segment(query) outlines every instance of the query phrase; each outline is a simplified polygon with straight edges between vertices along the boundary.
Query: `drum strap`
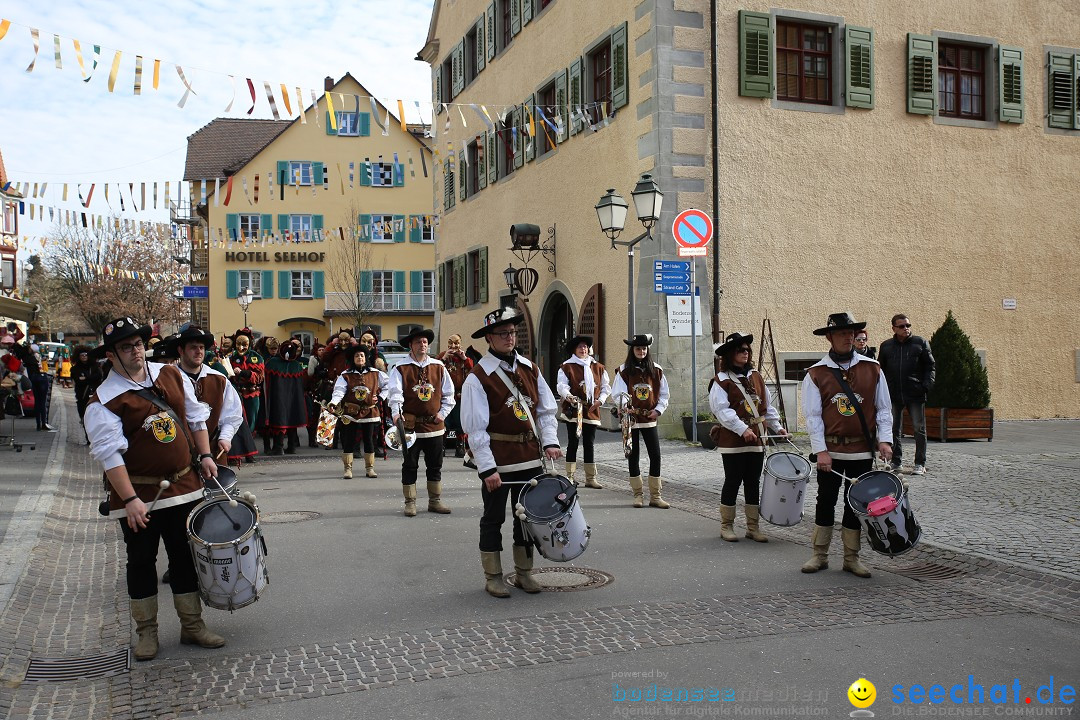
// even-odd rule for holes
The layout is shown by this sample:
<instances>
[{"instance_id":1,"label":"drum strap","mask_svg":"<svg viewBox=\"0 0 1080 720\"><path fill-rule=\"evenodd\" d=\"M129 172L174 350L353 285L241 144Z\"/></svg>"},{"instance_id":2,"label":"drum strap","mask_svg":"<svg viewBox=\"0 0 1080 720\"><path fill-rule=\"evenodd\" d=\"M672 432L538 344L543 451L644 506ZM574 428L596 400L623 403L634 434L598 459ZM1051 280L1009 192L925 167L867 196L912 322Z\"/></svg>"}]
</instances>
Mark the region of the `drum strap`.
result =
<instances>
[{"instance_id":1,"label":"drum strap","mask_svg":"<svg viewBox=\"0 0 1080 720\"><path fill-rule=\"evenodd\" d=\"M860 404L855 393L846 380L839 368L830 367L830 369L851 403L855 410L863 431L864 436L868 443L870 452L874 453L875 449L872 435L870 432Z\"/></svg>"},{"instance_id":2,"label":"drum strap","mask_svg":"<svg viewBox=\"0 0 1080 720\"><path fill-rule=\"evenodd\" d=\"M189 432L189 429L186 423L180 421L174 409L165 401L149 388L144 387L137 390L130 391L150 402L156 407L167 414L176 426L180 429L188 443L193 465L195 465L197 452L194 441Z\"/></svg>"},{"instance_id":3,"label":"drum strap","mask_svg":"<svg viewBox=\"0 0 1080 720\"><path fill-rule=\"evenodd\" d=\"M541 448L541 459L543 459L543 454L542 450L543 442L540 435L529 404L512 382L505 372L502 367L496 368L496 374L507 387L524 410L529 421L533 433L538 440L538 444Z\"/></svg>"},{"instance_id":4,"label":"drum strap","mask_svg":"<svg viewBox=\"0 0 1080 720\"><path fill-rule=\"evenodd\" d=\"M758 410L758 406L753 401L745 386L735 375L728 371L728 377L732 382L740 391L747 405L754 409L755 414ZM764 416L756 415L750 419L757 428L759 438L763 442L766 434L763 424Z\"/></svg>"}]
</instances>

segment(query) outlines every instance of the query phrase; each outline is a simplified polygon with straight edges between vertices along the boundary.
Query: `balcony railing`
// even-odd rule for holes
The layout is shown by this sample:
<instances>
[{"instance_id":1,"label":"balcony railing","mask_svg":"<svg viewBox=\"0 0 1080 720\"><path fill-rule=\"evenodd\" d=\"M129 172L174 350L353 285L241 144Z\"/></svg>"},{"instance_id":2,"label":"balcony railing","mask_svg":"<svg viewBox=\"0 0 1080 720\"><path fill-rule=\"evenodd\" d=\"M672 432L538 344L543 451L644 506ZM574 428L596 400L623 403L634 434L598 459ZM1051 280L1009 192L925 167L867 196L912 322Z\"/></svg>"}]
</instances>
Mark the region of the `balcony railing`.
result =
<instances>
[{"instance_id":1,"label":"balcony railing","mask_svg":"<svg viewBox=\"0 0 1080 720\"><path fill-rule=\"evenodd\" d=\"M328 292L325 296L325 309L328 314L349 314L359 309L364 312L386 312L390 311L405 312L433 312L435 307L435 297L434 292L363 293L358 296L350 293Z\"/></svg>"}]
</instances>

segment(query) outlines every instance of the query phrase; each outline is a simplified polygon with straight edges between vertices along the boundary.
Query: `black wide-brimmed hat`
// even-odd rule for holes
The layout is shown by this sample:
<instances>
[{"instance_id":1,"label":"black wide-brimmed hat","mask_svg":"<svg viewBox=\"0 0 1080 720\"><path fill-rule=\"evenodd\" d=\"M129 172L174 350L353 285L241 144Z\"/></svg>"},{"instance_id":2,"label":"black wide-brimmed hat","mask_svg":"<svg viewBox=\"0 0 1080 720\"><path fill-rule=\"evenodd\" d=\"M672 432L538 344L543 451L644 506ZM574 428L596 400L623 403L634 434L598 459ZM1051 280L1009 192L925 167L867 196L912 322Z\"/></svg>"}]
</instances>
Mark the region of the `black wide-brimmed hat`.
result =
<instances>
[{"instance_id":1,"label":"black wide-brimmed hat","mask_svg":"<svg viewBox=\"0 0 1080 720\"><path fill-rule=\"evenodd\" d=\"M741 343L752 344L754 340L754 335L744 335L736 331L726 336L725 341L717 346L714 352L717 357L721 356L734 346Z\"/></svg>"},{"instance_id":2,"label":"black wide-brimmed hat","mask_svg":"<svg viewBox=\"0 0 1080 720\"><path fill-rule=\"evenodd\" d=\"M856 322L851 314L847 312L841 312L839 313L833 313L828 316L828 320L826 326L813 331L813 335L823 336L830 332L849 329L857 331L866 328L866 322Z\"/></svg>"},{"instance_id":3,"label":"black wide-brimmed hat","mask_svg":"<svg viewBox=\"0 0 1080 720\"><path fill-rule=\"evenodd\" d=\"M142 324L130 317L126 316L114 320L106 325L102 332L102 342L95 350L95 357L104 357L106 351L111 351L117 343L129 338L137 336L141 338L144 344L148 343L153 331L150 326Z\"/></svg>"},{"instance_id":4,"label":"black wide-brimmed hat","mask_svg":"<svg viewBox=\"0 0 1080 720\"><path fill-rule=\"evenodd\" d=\"M202 342L207 350L215 345L216 339L212 333L206 332L196 326L188 326L180 332L167 336L159 345L155 346L154 358L179 358L180 351L185 345L191 342Z\"/></svg>"},{"instance_id":5,"label":"black wide-brimmed hat","mask_svg":"<svg viewBox=\"0 0 1080 720\"><path fill-rule=\"evenodd\" d=\"M427 339L429 343L434 342L434 334L433 330L420 328L415 330L399 339L399 343L405 348L409 348L412 341L422 337Z\"/></svg>"},{"instance_id":6,"label":"black wide-brimmed hat","mask_svg":"<svg viewBox=\"0 0 1080 720\"><path fill-rule=\"evenodd\" d=\"M564 350L567 355L574 355L578 345L584 343L591 348L593 344L593 337L588 335L579 334L568 339L564 347Z\"/></svg>"},{"instance_id":7,"label":"black wide-brimmed hat","mask_svg":"<svg viewBox=\"0 0 1080 720\"><path fill-rule=\"evenodd\" d=\"M485 315L482 327L471 334L472 339L478 339L482 338L495 327L509 323L517 324L524 321L524 315L515 308L511 307L504 307L493 311Z\"/></svg>"},{"instance_id":8,"label":"black wide-brimmed hat","mask_svg":"<svg viewBox=\"0 0 1080 720\"><path fill-rule=\"evenodd\" d=\"M622 340L626 345L632 347L647 347L651 345L653 341L653 338L651 334L635 334L632 338Z\"/></svg>"}]
</instances>

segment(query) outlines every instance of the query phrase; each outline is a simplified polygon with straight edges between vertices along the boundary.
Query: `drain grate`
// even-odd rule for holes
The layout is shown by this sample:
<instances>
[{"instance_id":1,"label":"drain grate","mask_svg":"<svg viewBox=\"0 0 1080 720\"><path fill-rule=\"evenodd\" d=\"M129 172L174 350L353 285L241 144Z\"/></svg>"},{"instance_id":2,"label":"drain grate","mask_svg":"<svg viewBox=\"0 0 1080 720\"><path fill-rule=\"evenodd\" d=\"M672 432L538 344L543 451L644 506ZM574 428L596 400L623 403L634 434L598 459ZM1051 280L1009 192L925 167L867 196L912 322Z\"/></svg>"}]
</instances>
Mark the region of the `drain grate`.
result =
<instances>
[{"instance_id":1,"label":"drain grate","mask_svg":"<svg viewBox=\"0 0 1080 720\"><path fill-rule=\"evenodd\" d=\"M259 515L259 523L295 523L317 519L322 516L319 512L311 511L283 511L279 512L270 512Z\"/></svg>"},{"instance_id":2,"label":"drain grate","mask_svg":"<svg viewBox=\"0 0 1080 720\"><path fill-rule=\"evenodd\" d=\"M129 648L123 648L111 653L77 658L31 658L24 682L59 682L115 676L129 671L130 667Z\"/></svg>"},{"instance_id":3,"label":"drain grate","mask_svg":"<svg viewBox=\"0 0 1080 720\"><path fill-rule=\"evenodd\" d=\"M943 580L955 578L967 574L964 570L933 563L922 563L906 566L891 570L891 572L921 581Z\"/></svg>"},{"instance_id":4,"label":"drain grate","mask_svg":"<svg viewBox=\"0 0 1080 720\"><path fill-rule=\"evenodd\" d=\"M615 580L614 575L601 571L589 568L566 566L568 567L549 567L537 568L533 570L533 577L544 592L569 592L596 589L611 583ZM514 573L510 573L505 579L509 585L517 587Z\"/></svg>"}]
</instances>

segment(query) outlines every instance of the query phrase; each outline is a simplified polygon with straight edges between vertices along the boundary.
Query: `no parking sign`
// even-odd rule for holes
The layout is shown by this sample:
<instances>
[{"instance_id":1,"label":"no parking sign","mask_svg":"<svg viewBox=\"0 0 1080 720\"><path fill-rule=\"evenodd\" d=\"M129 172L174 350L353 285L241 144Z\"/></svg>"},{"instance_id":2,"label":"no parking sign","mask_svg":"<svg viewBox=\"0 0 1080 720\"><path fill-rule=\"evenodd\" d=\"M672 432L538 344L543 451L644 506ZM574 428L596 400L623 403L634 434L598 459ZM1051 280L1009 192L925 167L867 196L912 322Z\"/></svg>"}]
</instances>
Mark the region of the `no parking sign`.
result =
<instances>
[{"instance_id":1,"label":"no parking sign","mask_svg":"<svg viewBox=\"0 0 1080 720\"><path fill-rule=\"evenodd\" d=\"M678 214L673 222L672 233L678 247L678 256L682 257L703 256L707 255L707 246L713 235L713 223L710 217L703 211L696 209L688 209Z\"/></svg>"}]
</instances>

